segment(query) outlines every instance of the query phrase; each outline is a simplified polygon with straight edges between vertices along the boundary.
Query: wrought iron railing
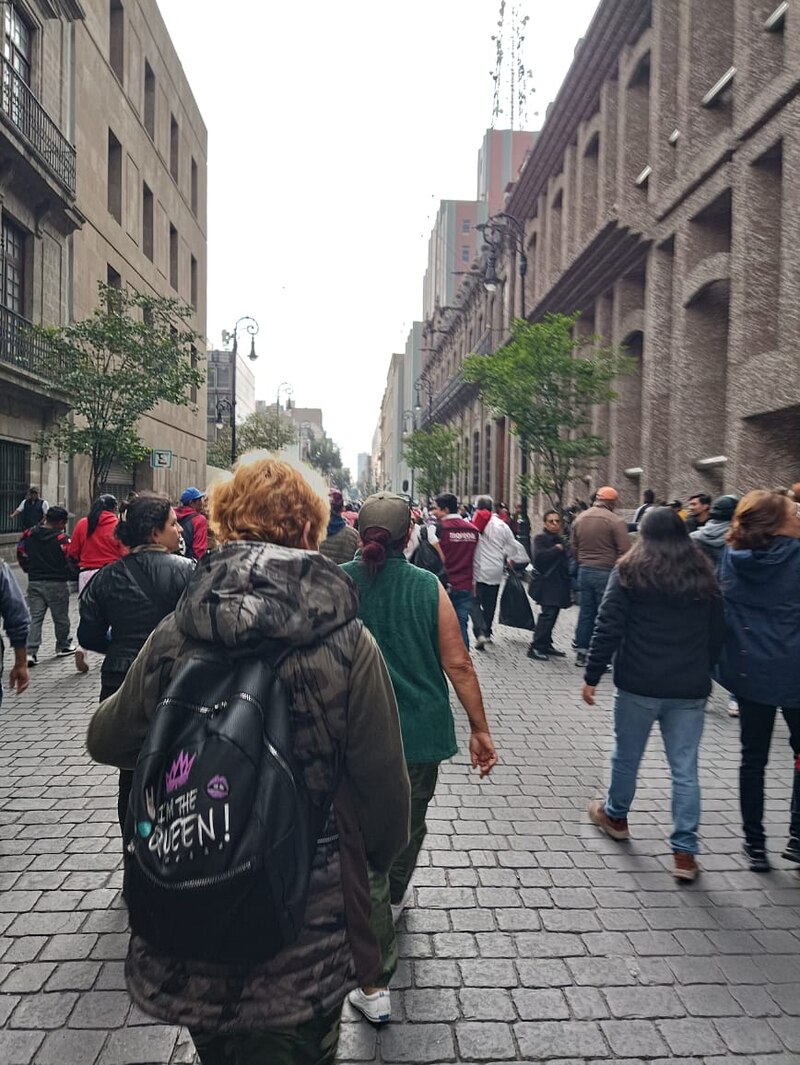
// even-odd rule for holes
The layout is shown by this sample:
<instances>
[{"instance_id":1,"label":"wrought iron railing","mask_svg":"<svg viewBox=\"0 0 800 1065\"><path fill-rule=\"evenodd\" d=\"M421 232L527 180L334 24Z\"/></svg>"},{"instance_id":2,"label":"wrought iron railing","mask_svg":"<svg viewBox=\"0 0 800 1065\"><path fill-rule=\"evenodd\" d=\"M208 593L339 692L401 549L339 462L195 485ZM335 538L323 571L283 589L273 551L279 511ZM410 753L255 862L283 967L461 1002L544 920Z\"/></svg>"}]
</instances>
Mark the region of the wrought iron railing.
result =
<instances>
[{"instance_id":1,"label":"wrought iron railing","mask_svg":"<svg viewBox=\"0 0 800 1065\"><path fill-rule=\"evenodd\" d=\"M34 332L32 323L4 307L0 306L0 363L11 365L56 385L62 384L64 366L63 358L47 338Z\"/></svg>"},{"instance_id":2,"label":"wrought iron railing","mask_svg":"<svg viewBox=\"0 0 800 1065\"><path fill-rule=\"evenodd\" d=\"M76 192L76 153L74 148L42 106L23 78L14 70L5 57L0 56L0 109L27 140L35 153L60 182L71 192Z\"/></svg>"}]
</instances>

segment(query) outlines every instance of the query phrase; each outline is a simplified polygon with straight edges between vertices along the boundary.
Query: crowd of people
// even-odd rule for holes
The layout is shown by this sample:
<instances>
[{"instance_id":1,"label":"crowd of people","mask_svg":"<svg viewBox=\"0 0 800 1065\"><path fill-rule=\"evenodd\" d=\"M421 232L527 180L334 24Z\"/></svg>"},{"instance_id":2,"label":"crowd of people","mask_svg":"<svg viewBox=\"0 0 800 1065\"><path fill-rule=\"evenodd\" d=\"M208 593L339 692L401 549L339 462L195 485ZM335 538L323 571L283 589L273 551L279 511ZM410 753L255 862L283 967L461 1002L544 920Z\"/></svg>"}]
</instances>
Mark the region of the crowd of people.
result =
<instances>
[{"instance_id":1,"label":"crowd of people","mask_svg":"<svg viewBox=\"0 0 800 1065\"><path fill-rule=\"evenodd\" d=\"M259 1060L334 1062L344 998L376 1025L392 1014L390 983L398 961L394 927L407 901L442 763L458 751L448 680L469 724L469 763L483 779L498 760L470 650L488 652L502 586L524 573L538 610L527 654L537 664L568 656L553 643L560 611L580 602L572 643L589 707L605 674L614 672L614 742L607 795L588 805L590 821L615 841L627 840L640 763L654 724L660 731L672 775L673 875L691 881L699 874L700 785L697 756L713 680L724 686L741 731L740 797L745 861L753 872L770 869L763 820L765 771L778 708L788 725L794 776L785 859L800 864L800 490L691 498L688 507L647 494L629 522L619 515L619 495L610 485L599 488L590 504L545 511L529 552L520 537L525 517L483 495L467 506L445 492L420 509L404 496L379 491L354 508L335 489L325 504L295 469L275 459L254 458L209 492L187 487L178 503L146 491L123 502L102 494L68 537L68 513L30 491L15 512L24 524L16 555L29 580L25 598L7 565L0 567L0 611L14 658L8 683L22 693L41 652L43 619L51 611L57 655L74 655L78 671L89 670L89 652L102 654L100 704L88 728L88 753L119 772L118 810L131 934L125 977L139 1007L165 1023L188 1026L203 1065ZM271 933L241 937L254 898ZM80 621L74 645L69 618L70 583L78 581Z\"/></svg>"}]
</instances>

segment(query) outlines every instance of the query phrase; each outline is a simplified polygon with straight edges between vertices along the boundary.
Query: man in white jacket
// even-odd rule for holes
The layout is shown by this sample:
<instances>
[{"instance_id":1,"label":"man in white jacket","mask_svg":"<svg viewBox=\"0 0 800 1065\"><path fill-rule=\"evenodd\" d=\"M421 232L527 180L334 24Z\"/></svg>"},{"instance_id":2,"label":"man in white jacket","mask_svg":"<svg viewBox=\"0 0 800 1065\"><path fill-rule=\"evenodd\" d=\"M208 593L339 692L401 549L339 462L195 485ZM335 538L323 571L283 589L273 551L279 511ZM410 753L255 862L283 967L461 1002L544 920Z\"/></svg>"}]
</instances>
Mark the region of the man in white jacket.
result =
<instances>
[{"instance_id":1,"label":"man in white jacket","mask_svg":"<svg viewBox=\"0 0 800 1065\"><path fill-rule=\"evenodd\" d=\"M494 510L493 500L487 496L478 497L472 522L481 533L473 562L473 572L476 600L483 619L483 632L479 632L473 618L473 626L477 647L482 650L488 640L492 640L492 627L500 588L506 563L526 563L530 561L524 547L516 540L508 524L498 517Z\"/></svg>"}]
</instances>

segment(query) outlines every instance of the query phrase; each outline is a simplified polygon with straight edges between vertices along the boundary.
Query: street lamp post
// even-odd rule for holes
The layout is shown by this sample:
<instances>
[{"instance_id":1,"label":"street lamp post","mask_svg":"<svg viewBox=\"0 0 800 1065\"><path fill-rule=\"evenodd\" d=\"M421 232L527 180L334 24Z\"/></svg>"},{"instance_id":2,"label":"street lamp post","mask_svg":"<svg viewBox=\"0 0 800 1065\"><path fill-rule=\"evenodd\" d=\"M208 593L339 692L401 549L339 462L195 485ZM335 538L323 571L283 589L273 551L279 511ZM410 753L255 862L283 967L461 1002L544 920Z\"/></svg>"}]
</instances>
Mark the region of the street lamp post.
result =
<instances>
[{"instance_id":1,"label":"street lamp post","mask_svg":"<svg viewBox=\"0 0 800 1065\"><path fill-rule=\"evenodd\" d=\"M416 409L411 409L403 411L404 436L409 436L407 427L410 421L411 429L411 433L416 432ZM414 500L415 469L413 465L410 468L410 496L412 504Z\"/></svg>"},{"instance_id":2,"label":"street lamp post","mask_svg":"<svg viewBox=\"0 0 800 1065\"><path fill-rule=\"evenodd\" d=\"M514 249L517 261L520 284L520 304L521 318L526 319L526 303L525 282L528 264L525 248L525 235L524 224L514 216L506 212L500 212L475 227L482 232L488 248L488 252L484 276L484 286L487 292L495 292L501 284L496 271L497 254L505 242L510 243ZM521 498L521 518L518 528L518 538L530 555L531 550L527 492L523 491ZM520 467L521 477L528 478L528 443L523 435L520 439L521 458Z\"/></svg>"},{"instance_id":3,"label":"street lamp post","mask_svg":"<svg viewBox=\"0 0 800 1065\"><path fill-rule=\"evenodd\" d=\"M231 442L231 467L235 465L237 457L236 436L236 393L237 371L238 341L238 332L242 325L251 337L251 345L248 358L252 361L256 361L257 356L254 343L254 339L259 330L259 326L255 319L250 316L242 316L236 322L232 331L223 331L222 337L224 345L233 340L231 368L231 398L229 402L230 408ZM218 404L218 421L221 404Z\"/></svg>"}]
</instances>

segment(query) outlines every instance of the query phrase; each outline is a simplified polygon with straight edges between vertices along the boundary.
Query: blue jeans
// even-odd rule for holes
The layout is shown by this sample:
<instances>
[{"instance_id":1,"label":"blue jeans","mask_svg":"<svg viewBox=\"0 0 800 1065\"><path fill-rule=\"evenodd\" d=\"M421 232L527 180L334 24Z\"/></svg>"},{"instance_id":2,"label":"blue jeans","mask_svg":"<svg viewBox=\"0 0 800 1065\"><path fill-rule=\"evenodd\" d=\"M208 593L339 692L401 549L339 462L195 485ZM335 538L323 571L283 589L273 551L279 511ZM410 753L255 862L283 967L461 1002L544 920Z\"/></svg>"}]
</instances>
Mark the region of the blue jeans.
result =
<instances>
[{"instance_id":1,"label":"blue jeans","mask_svg":"<svg viewBox=\"0 0 800 1065\"><path fill-rule=\"evenodd\" d=\"M617 689L614 698L614 725L615 743L611 758L611 778L605 809L608 816L614 818L626 818L635 794L638 770L653 724L658 721L672 777L672 808L673 830L669 840L673 850L695 854L699 851L697 832L700 815L700 792L697 767L699 743L703 732L705 699L672 699L641 696Z\"/></svg>"},{"instance_id":2,"label":"blue jeans","mask_svg":"<svg viewBox=\"0 0 800 1065\"><path fill-rule=\"evenodd\" d=\"M578 572L578 587L580 595L579 614L574 637L578 651L588 652L597 613L612 570L581 565Z\"/></svg>"},{"instance_id":3,"label":"blue jeans","mask_svg":"<svg viewBox=\"0 0 800 1065\"><path fill-rule=\"evenodd\" d=\"M456 612L465 646L469 650L468 621L473 600L473 595L471 590L454 590L449 592L449 597Z\"/></svg>"}]
</instances>

